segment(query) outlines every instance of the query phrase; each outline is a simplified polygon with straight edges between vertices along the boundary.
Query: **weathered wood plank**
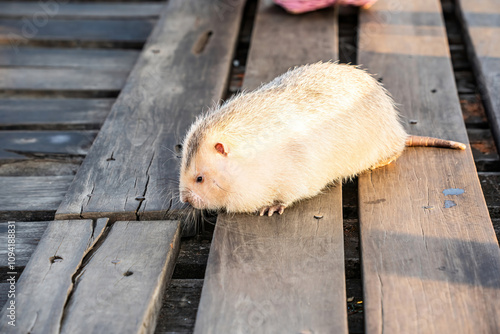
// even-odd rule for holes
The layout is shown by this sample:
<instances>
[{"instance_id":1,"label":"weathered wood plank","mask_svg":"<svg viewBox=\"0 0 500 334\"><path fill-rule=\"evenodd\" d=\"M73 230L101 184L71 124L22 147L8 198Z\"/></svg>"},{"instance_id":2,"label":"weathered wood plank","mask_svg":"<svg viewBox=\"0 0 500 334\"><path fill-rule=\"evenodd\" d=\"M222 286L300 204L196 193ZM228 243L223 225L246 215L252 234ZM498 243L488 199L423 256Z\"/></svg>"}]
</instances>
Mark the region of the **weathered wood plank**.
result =
<instances>
[{"instance_id":1,"label":"weathered wood plank","mask_svg":"<svg viewBox=\"0 0 500 334\"><path fill-rule=\"evenodd\" d=\"M469 45L470 54L478 80L479 86L485 106L487 111L491 129L495 138L496 146L500 148L500 97L498 93L500 90L500 3L496 0L481 0L477 1L465 0L457 0L457 6L458 14L466 31L466 40Z\"/></svg>"},{"instance_id":2,"label":"weathered wood plank","mask_svg":"<svg viewBox=\"0 0 500 334\"><path fill-rule=\"evenodd\" d=\"M164 288L170 278L179 246L180 234L179 223L174 221L118 222L108 227L106 219L99 219L95 225L89 220L51 222L17 284L16 290L16 327L11 327L4 320L0 326L0 332L5 333L35 332L52 333L153 333L157 314ZM4 306L3 316L5 319L7 310Z\"/></svg>"},{"instance_id":3,"label":"weathered wood plank","mask_svg":"<svg viewBox=\"0 0 500 334\"><path fill-rule=\"evenodd\" d=\"M243 8L243 1L232 2L231 12L221 16L220 8L201 0L180 1L172 0L166 5L165 10L111 112L103 126L66 197L57 212L58 217L95 217L115 217L119 219L162 219L170 212L177 215L180 206L177 198L178 178L178 162L173 151L196 116L206 107L222 97L225 89ZM205 40L208 33L209 37L206 45L199 47L200 40ZM86 195L92 194L90 201Z\"/></svg>"},{"instance_id":4,"label":"weathered wood plank","mask_svg":"<svg viewBox=\"0 0 500 334\"><path fill-rule=\"evenodd\" d=\"M359 209L361 229L362 264L364 285L366 332L372 333L496 333L500 324L500 253L478 180L470 148L465 151L425 148L410 148L396 162L383 168L362 174L359 178ZM360 17L359 62L380 78L396 100L406 120L417 120L416 124L405 124L412 134L433 136L468 142L458 100L439 1L426 0L411 3L377 2L370 10L362 11Z\"/></svg>"},{"instance_id":5,"label":"weathered wood plank","mask_svg":"<svg viewBox=\"0 0 500 334\"><path fill-rule=\"evenodd\" d=\"M29 220L42 220L54 218L54 214L64 197L74 177L70 176L51 176L43 177L39 176L29 177L0 177L0 207L0 220L20 220L24 221Z\"/></svg>"},{"instance_id":6,"label":"weathered wood plank","mask_svg":"<svg viewBox=\"0 0 500 334\"><path fill-rule=\"evenodd\" d=\"M49 130L86 129L99 129L111 109L115 99L111 98L95 99L64 99L50 98L46 99L26 98L24 99L0 99L0 129Z\"/></svg>"},{"instance_id":7,"label":"weathered wood plank","mask_svg":"<svg viewBox=\"0 0 500 334\"><path fill-rule=\"evenodd\" d=\"M23 222L15 221L15 231L16 261L15 259L16 268L25 267L48 225L48 221L32 222ZM7 232L8 230L8 222L0 222L0 243L7 246L8 242ZM7 251L7 247L0 247L0 267L3 271L3 273L7 272L6 268L8 263ZM4 306L1 302L0 305Z\"/></svg>"},{"instance_id":8,"label":"weathered wood plank","mask_svg":"<svg viewBox=\"0 0 500 334\"><path fill-rule=\"evenodd\" d=\"M0 131L0 159L23 159L30 156L59 156L63 155L70 156L82 156L86 155L88 150L92 143L98 131L87 130L89 131Z\"/></svg>"},{"instance_id":9,"label":"weathered wood plank","mask_svg":"<svg viewBox=\"0 0 500 334\"><path fill-rule=\"evenodd\" d=\"M94 228L92 220L70 221L55 221L50 223L32 257L16 285L16 294L14 298L8 300L2 311L2 319L5 319L0 324L0 332L5 333L37 332L52 333L59 332L60 324L68 294L74 285L73 278L76 271L80 266L84 257L102 235L108 221L103 219ZM7 315L12 301L15 301L15 326L9 325Z\"/></svg>"},{"instance_id":10,"label":"weathered wood plank","mask_svg":"<svg viewBox=\"0 0 500 334\"><path fill-rule=\"evenodd\" d=\"M179 247L180 237L180 224L176 221L152 221L142 222L132 221L130 222L118 222L113 225L103 244L92 254L92 258L80 269L80 274L76 279L76 285L67 304L61 328L61 333L154 333L157 316L160 308L165 287L171 277ZM82 314L89 315L93 321L88 321Z\"/></svg>"},{"instance_id":11,"label":"weathered wood plank","mask_svg":"<svg viewBox=\"0 0 500 334\"><path fill-rule=\"evenodd\" d=\"M134 65L141 51L135 50L107 49L87 49L65 48L22 47L14 48L7 46L0 46L0 66L23 67L51 68L55 67L60 68L80 68L119 71L129 72Z\"/></svg>"},{"instance_id":12,"label":"weathered wood plank","mask_svg":"<svg viewBox=\"0 0 500 334\"><path fill-rule=\"evenodd\" d=\"M248 215L221 215L217 223L208 262L203 290L196 321L195 333L347 333L347 325L344 270L342 215L336 204L340 202L340 189L336 188L311 200L300 203L289 209L281 216L276 215L271 218ZM323 219L316 219L314 215L321 215Z\"/></svg>"},{"instance_id":13,"label":"weathered wood plank","mask_svg":"<svg viewBox=\"0 0 500 334\"><path fill-rule=\"evenodd\" d=\"M0 1L0 17L17 18L22 17L26 17L39 20L58 18L97 18L101 19L106 18L153 18L158 16L164 4L160 2L120 3L74 3L50 2L12 2Z\"/></svg>"},{"instance_id":14,"label":"weathered wood plank","mask_svg":"<svg viewBox=\"0 0 500 334\"><path fill-rule=\"evenodd\" d=\"M249 215L219 215L209 256L204 285L196 322L195 333L279 333L347 333L344 263L341 187L340 185L313 199L299 203L285 211L282 216L260 217ZM336 19L333 9L297 16L288 15L269 0L260 1L256 17L244 84L244 89L251 89L296 65L324 60L336 59L338 46ZM316 220L315 215L324 217Z\"/></svg>"},{"instance_id":15,"label":"weathered wood plank","mask_svg":"<svg viewBox=\"0 0 500 334\"><path fill-rule=\"evenodd\" d=\"M0 19L0 45L9 45L16 48L17 46L34 42L66 41L74 43L87 41L108 42L144 43L148 37L154 25L155 20L149 19L128 19L94 20L50 19L44 24L35 20Z\"/></svg>"},{"instance_id":16,"label":"weathered wood plank","mask_svg":"<svg viewBox=\"0 0 500 334\"><path fill-rule=\"evenodd\" d=\"M69 69L53 68L49 69L31 68L0 68L0 91L43 91L47 90L52 91L103 91L118 92L123 86L128 76L128 72L119 70L85 69Z\"/></svg>"}]
</instances>

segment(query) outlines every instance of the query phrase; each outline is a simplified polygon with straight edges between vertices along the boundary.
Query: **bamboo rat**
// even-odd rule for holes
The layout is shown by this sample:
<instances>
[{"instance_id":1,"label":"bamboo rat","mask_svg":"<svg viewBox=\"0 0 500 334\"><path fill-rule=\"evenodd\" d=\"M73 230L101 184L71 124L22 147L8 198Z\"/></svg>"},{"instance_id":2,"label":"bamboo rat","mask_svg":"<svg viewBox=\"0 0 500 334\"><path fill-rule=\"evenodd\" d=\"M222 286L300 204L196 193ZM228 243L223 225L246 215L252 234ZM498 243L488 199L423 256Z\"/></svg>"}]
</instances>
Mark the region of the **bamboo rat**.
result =
<instances>
[{"instance_id":1,"label":"bamboo rat","mask_svg":"<svg viewBox=\"0 0 500 334\"><path fill-rule=\"evenodd\" d=\"M259 212L270 216L275 212L282 214L286 207L299 200L317 195L328 184L349 178L367 170L385 165L398 158L406 146L433 146L465 149L465 144L426 137L409 136L402 126L393 100L379 82L368 73L354 66L328 62L321 62L294 68L253 91L239 94L197 118L189 130L183 142L180 176L180 201L199 209L224 209L228 212Z\"/></svg>"}]
</instances>

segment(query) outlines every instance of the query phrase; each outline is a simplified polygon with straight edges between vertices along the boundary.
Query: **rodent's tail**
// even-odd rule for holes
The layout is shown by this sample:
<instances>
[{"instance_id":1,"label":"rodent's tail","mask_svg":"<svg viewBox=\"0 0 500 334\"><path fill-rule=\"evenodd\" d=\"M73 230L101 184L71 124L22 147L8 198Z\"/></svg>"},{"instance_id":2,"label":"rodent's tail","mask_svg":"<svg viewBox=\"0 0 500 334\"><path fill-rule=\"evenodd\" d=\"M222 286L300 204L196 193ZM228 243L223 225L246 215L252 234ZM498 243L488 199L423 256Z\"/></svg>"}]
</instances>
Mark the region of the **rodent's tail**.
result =
<instances>
[{"instance_id":1,"label":"rodent's tail","mask_svg":"<svg viewBox=\"0 0 500 334\"><path fill-rule=\"evenodd\" d=\"M423 146L426 147L437 147L457 149L464 150L466 149L466 145L462 143L430 137L409 135L406 140L406 146L409 147Z\"/></svg>"}]
</instances>

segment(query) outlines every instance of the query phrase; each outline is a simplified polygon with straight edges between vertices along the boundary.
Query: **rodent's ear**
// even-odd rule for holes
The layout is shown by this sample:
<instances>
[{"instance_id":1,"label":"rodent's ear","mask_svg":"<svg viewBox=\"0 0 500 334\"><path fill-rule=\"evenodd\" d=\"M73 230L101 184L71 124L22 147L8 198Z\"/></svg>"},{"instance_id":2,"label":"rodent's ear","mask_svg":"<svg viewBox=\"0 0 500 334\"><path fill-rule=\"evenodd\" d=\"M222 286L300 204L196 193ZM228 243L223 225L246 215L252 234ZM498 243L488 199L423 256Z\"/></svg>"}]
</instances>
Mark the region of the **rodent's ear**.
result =
<instances>
[{"instance_id":1,"label":"rodent's ear","mask_svg":"<svg viewBox=\"0 0 500 334\"><path fill-rule=\"evenodd\" d=\"M222 155L227 156L228 153L226 147L221 143L217 143L216 145L215 143L214 149L215 147L216 151Z\"/></svg>"}]
</instances>

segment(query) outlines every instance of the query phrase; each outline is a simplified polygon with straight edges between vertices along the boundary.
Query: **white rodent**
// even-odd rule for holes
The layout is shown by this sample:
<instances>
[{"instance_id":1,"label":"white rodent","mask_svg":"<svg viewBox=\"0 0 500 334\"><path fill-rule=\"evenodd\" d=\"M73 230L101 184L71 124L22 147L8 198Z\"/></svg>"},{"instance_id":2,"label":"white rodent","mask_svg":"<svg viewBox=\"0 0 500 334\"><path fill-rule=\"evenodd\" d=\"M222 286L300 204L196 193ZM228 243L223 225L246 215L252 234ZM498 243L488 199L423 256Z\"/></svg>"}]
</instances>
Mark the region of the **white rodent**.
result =
<instances>
[{"instance_id":1,"label":"white rodent","mask_svg":"<svg viewBox=\"0 0 500 334\"><path fill-rule=\"evenodd\" d=\"M183 142L180 176L180 200L199 209L224 209L229 212L256 212L271 215L275 212L282 213L286 207L299 200L317 195L330 183L350 178L366 170L382 166L395 160L407 146L437 146L464 149L464 144L425 137L408 136L401 124L393 101L381 84L365 71L354 66L328 62L322 62L294 68L255 90L239 94L199 117L190 128Z\"/></svg>"}]
</instances>

